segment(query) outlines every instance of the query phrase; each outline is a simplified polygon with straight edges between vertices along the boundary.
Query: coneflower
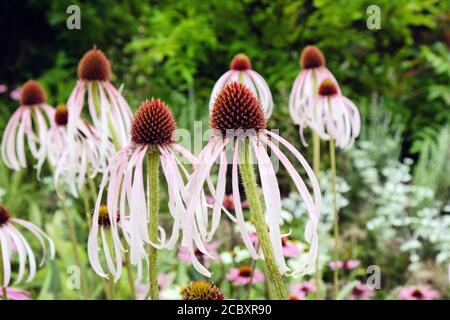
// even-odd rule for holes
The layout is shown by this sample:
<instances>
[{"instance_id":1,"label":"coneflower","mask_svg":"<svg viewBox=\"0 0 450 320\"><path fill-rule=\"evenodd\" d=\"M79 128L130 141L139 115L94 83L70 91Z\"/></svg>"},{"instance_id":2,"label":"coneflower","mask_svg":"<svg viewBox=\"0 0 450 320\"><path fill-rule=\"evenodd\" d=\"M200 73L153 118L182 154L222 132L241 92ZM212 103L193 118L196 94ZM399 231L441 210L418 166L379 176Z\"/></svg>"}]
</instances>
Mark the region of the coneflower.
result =
<instances>
[{"instance_id":1,"label":"coneflower","mask_svg":"<svg viewBox=\"0 0 450 320\"><path fill-rule=\"evenodd\" d=\"M32 156L39 161L46 156L41 144L47 139L48 124L54 116L54 109L46 103L46 98L45 93L41 85L36 80L29 80L23 86L21 90L20 101L20 106L11 117L4 131L1 146L1 153L4 163L10 168L16 170L27 167L25 148L25 139Z\"/></svg>"},{"instance_id":2,"label":"coneflower","mask_svg":"<svg viewBox=\"0 0 450 320\"><path fill-rule=\"evenodd\" d=\"M283 256L280 226L282 222L281 211L281 198L274 167L264 147L268 147L284 166L291 177L298 191L305 202L310 218L307 224L305 234L306 241L310 243L310 250L302 264L293 274L300 274L311 271L314 266L317 253L317 224L321 198L317 179L303 156L285 139L266 129L266 121L263 109L258 99L247 86L241 83L231 82L224 87L215 100L210 117L210 125L213 130L213 135L198 157L198 162L186 188L189 192L186 217L193 217L195 208L199 205L204 184L208 179L214 162L220 158L219 170L212 219L210 238L219 225L221 208L225 192L227 164L226 150L228 146L233 150L232 164L232 191L236 216L232 218L238 224L244 243L254 259L260 258L252 242L245 222L240 199L238 168L239 168L250 210L267 266L280 298L286 298L286 293L283 286L281 276L289 271ZM312 196L300 175L286 156L271 139L286 147L300 163L305 170L314 190L314 196ZM260 194L252 164L253 153L255 156L261 182L262 194ZM189 247L193 248L193 238L187 240L191 243ZM197 269L205 275L210 275L199 268ZM263 211L262 199L266 207Z\"/></svg>"},{"instance_id":3,"label":"coneflower","mask_svg":"<svg viewBox=\"0 0 450 320\"><path fill-rule=\"evenodd\" d=\"M46 158L54 170L54 176L55 188L60 192L60 179L67 183L72 194L75 198L84 186L87 178L94 178L98 172L102 172L107 166L106 159L102 159L100 153L100 135L93 126L84 121L79 121L76 126L75 136L73 140L69 138L67 129L68 117L69 117L66 105L61 104L56 107L51 127L48 131L47 140L42 144L45 149L46 157L42 159L38 166L39 171ZM114 152L114 146L109 141L106 150L108 156ZM74 149L77 152L69 152Z\"/></svg>"},{"instance_id":4,"label":"coneflower","mask_svg":"<svg viewBox=\"0 0 450 320\"><path fill-rule=\"evenodd\" d=\"M303 144L307 145L306 140L305 142L303 131L306 126L306 117L312 109L312 98L317 95L319 86L322 81L328 78L332 80L336 85L337 92L340 93L340 89L333 75L325 66L326 62L323 53L315 46L309 45L303 50L300 57L301 70L292 87L289 99L289 112L295 124L299 125L300 136Z\"/></svg>"},{"instance_id":5,"label":"coneflower","mask_svg":"<svg viewBox=\"0 0 450 320\"><path fill-rule=\"evenodd\" d=\"M55 252L54 242L40 229L30 222L17 218L12 218L5 206L0 205L0 285L3 289L3 298L7 300L7 293L6 289L10 283L11 279L11 268L13 264L14 253L17 253L18 263L18 272L15 284L21 282L25 275L27 264L29 265L29 271L26 281L29 282L35 277L37 265L35 255L28 242L19 230L14 226L17 225L26 229L34 235L43 249L43 257L39 265L42 266L45 262L47 242L49 247L49 257L53 259Z\"/></svg>"},{"instance_id":6,"label":"coneflower","mask_svg":"<svg viewBox=\"0 0 450 320\"><path fill-rule=\"evenodd\" d=\"M218 94L223 88L227 84L233 81L245 83L249 89L257 96L260 101L264 111L265 118L269 119L273 111L273 101L271 92L268 85L262 76L252 69L251 61L243 52L235 55L230 64L230 70L224 73L217 81L212 91L209 106L211 112L215 101Z\"/></svg>"},{"instance_id":7,"label":"coneflower","mask_svg":"<svg viewBox=\"0 0 450 320\"><path fill-rule=\"evenodd\" d=\"M128 104L119 91L110 83L111 69L109 60L101 50L94 48L86 53L79 62L78 69L78 81L69 98L67 105L69 114L68 121L68 134L70 139L75 139L77 132L77 126L81 119L83 108L85 105L86 91L87 89L87 107L91 122L96 131L100 134L100 151L101 159L107 159L108 155L108 147L109 141L113 141L116 149L126 146L129 142L129 133L132 114ZM73 149L72 152L78 152Z\"/></svg>"},{"instance_id":8,"label":"coneflower","mask_svg":"<svg viewBox=\"0 0 450 320\"><path fill-rule=\"evenodd\" d=\"M180 230L185 225L194 225L194 220L187 221L183 219L185 191L185 183L188 173L182 162L192 163L196 160L191 153L176 143L174 135L176 127L176 122L171 112L165 103L157 98L142 103L133 120L131 130L131 143L114 155L103 177L94 212L92 234L96 232L95 225L98 221L104 189L108 188L106 199L111 230L113 234L117 233L118 221L127 221L128 225L120 224L121 228L126 228L130 236L127 240L130 248L130 262L135 265L144 258L143 249L145 244L150 244L148 255L150 266L150 293L152 299L158 299L157 275L156 268L157 258L156 249L173 248L178 239ZM167 240L164 230L158 225L159 207L159 170L160 164L168 187L168 207L173 220L172 234ZM199 234L206 234L204 230L193 230L189 228L187 232L193 232L182 237L190 239L195 236L197 248L203 253L208 254ZM97 272L103 276L102 272Z\"/></svg>"},{"instance_id":9,"label":"coneflower","mask_svg":"<svg viewBox=\"0 0 450 320\"><path fill-rule=\"evenodd\" d=\"M182 290L183 300L224 300L224 295L220 289L215 284L205 280L197 280L186 286Z\"/></svg>"},{"instance_id":10,"label":"coneflower","mask_svg":"<svg viewBox=\"0 0 450 320\"><path fill-rule=\"evenodd\" d=\"M360 115L356 106L347 98L341 94L338 86L333 78L327 78L322 81L318 88L318 95L312 98L310 103L310 107L305 113L304 117L306 126L311 128L315 134L321 139L329 141L329 148L331 167L334 217L333 222L333 229L335 245L334 251L334 260L339 261L339 214L337 204L336 181L336 156L335 145L344 149L350 148L360 133L361 125ZM339 284L339 270L337 267L334 271L334 296L337 297Z\"/></svg>"},{"instance_id":11,"label":"coneflower","mask_svg":"<svg viewBox=\"0 0 450 320\"><path fill-rule=\"evenodd\" d=\"M359 111L355 105L347 98L341 94L334 80L329 78L323 80L320 84L318 91L318 95L312 99L312 107L309 113L307 114L306 125L316 132L322 140L334 140L336 146L345 149L350 148L360 133L361 123Z\"/></svg>"}]
</instances>

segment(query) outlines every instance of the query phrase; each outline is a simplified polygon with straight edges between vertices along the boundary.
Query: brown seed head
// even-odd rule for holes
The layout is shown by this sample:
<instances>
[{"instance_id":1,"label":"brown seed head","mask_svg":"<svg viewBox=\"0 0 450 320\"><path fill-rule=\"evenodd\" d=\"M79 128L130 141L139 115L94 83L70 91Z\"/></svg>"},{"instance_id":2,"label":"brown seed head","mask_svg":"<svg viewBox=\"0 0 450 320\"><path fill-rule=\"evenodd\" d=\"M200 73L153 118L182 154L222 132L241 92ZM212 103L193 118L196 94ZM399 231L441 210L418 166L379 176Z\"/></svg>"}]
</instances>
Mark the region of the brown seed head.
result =
<instances>
[{"instance_id":1,"label":"brown seed head","mask_svg":"<svg viewBox=\"0 0 450 320\"><path fill-rule=\"evenodd\" d=\"M319 88L318 93L320 96L331 96L336 95L338 91L337 90L336 84L330 79L326 79L320 84Z\"/></svg>"},{"instance_id":2,"label":"brown seed head","mask_svg":"<svg viewBox=\"0 0 450 320\"><path fill-rule=\"evenodd\" d=\"M306 47L305 47L301 54L300 61L301 67L304 69L311 69L320 67L325 66L325 58L322 52L315 46L310 45Z\"/></svg>"},{"instance_id":3,"label":"brown seed head","mask_svg":"<svg viewBox=\"0 0 450 320\"><path fill-rule=\"evenodd\" d=\"M247 55L243 53L239 53L234 56L230 64L230 69L233 70L237 70L242 71L247 70L252 68L251 62Z\"/></svg>"},{"instance_id":4,"label":"brown seed head","mask_svg":"<svg viewBox=\"0 0 450 320\"><path fill-rule=\"evenodd\" d=\"M215 284L205 280L198 280L193 282L187 286L182 289L183 300L224 300L224 296L221 291Z\"/></svg>"},{"instance_id":5,"label":"brown seed head","mask_svg":"<svg viewBox=\"0 0 450 320\"><path fill-rule=\"evenodd\" d=\"M9 221L10 217L10 216L5 206L4 206L0 204L0 227Z\"/></svg>"},{"instance_id":6,"label":"brown seed head","mask_svg":"<svg viewBox=\"0 0 450 320\"><path fill-rule=\"evenodd\" d=\"M250 266L244 265L239 268L239 275L243 277L250 277L252 273L252 268Z\"/></svg>"},{"instance_id":7,"label":"brown seed head","mask_svg":"<svg viewBox=\"0 0 450 320\"><path fill-rule=\"evenodd\" d=\"M248 130L253 130L258 131L266 128L266 122L263 109L259 101L248 87L243 84L235 82L228 83L217 96L213 105L210 120L210 126L214 129L220 131L224 137L227 135L227 130L236 130L241 129L245 131Z\"/></svg>"},{"instance_id":8,"label":"brown seed head","mask_svg":"<svg viewBox=\"0 0 450 320\"><path fill-rule=\"evenodd\" d=\"M65 104L59 104L56 108L54 118L55 123L59 126L63 126L67 125L68 121L68 112L67 108Z\"/></svg>"},{"instance_id":9,"label":"brown seed head","mask_svg":"<svg viewBox=\"0 0 450 320\"><path fill-rule=\"evenodd\" d=\"M23 85L21 90L20 101L21 105L28 106L37 105L43 103L45 103L46 99L45 93L41 85L37 81L33 80L29 80Z\"/></svg>"},{"instance_id":10,"label":"brown seed head","mask_svg":"<svg viewBox=\"0 0 450 320\"><path fill-rule=\"evenodd\" d=\"M105 81L109 80L111 72L111 68L110 63L108 59L102 51L94 48L85 53L81 59L78 65L78 77L83 80L93 81L96 80L101 81Z\"/></svg>"},{"instance_id":11,"label":"brown seed head","mask_svg":"<svg viewBox=\"0 0 450 320\"><path fill-rule=\"evenodd\" d=\"M133 120L131 128L131 137L133 142L137 144L156 145L165 145L174 143L174 133L176 129L176 122L168 106L161 100L152 98L150 102L147 100L141 104Z\"/></svg>"}]
</instances>

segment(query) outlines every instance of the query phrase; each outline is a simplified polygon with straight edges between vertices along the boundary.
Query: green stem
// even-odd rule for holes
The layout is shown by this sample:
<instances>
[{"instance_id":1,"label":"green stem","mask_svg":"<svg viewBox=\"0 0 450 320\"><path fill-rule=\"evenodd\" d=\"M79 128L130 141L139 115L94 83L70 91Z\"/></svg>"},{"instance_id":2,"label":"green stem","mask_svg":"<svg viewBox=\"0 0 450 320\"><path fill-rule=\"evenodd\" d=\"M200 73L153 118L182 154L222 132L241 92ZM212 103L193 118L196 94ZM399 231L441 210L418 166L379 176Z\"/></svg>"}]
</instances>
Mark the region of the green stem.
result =
<instances>
[{"instance_id":1,"label":"green stem","mask_svg":"<svg viewBox=\"0 0 450 320\"><path fill-rule=\"evenodd\" d=\"M78 245L77 238L75 230L70 214L70 212L66 204L65 196L63 190L61 190L60 195L60 200L66 220L73 248L74 258L75 256L75 261L77 265L80 269L80 284L82 293L85 300L90 299L85 284L83 270L81 261L78 250Z\"/></svg>"},{"instance_id":2,"label":"green stem","mask_svg":"<svg viewBox=\"0 0 450 320\"><path fill-rule=\"evenodd\" d=\"M147 192L147 201L149 209L149 240L155 243L158 241L159 208L159 170L160 156L159 151L155 150L148 153L148 164L147 171L148 169ZM149 259L149 268L150 290L150 298L153 300L159 300L158 274L157 269L157 249L150 244L148 249Z\"/></svg>"},{"instance_id":3,"label":"green stem","mask_svg":"<svg viewBox=\"0 0 450 320\"><path fill-rule=\"evenodd\" d=\"M256 179L251 160L250 146L248 142L244 142L244 158L239 165L239 167L252 218L254 222L259 241L264 256L264 260L271 280L275 288L276 294L280 300L287 300L287 294L282 277L276 262L264 217L263 207L259 195Z\"/></svg>"},{"instance_id":4,"label":"green stem","mask_svg":"<svg viewBox=\"0 0 450 320\"><path fill-rule=\"evenodd\" d=\"M3 300L8 300L7 291L7 289L5 285L3 284L4 280L4 272L3 259L3 255L1 243L0 244L0 281L2 289L2 296Z\"/></svg>"},{"instance_id":5,"label":"green stem","mask_svg":"<svg viewBox=\"0 0 450 320\"><path fill-rule=\"evenodd\" d=\"M313 134L312 138L313 142L313 168L316 178L319 179L320 167L320 139L317 133L313 130ZM322 279L319 260L319 256L318 254L316 261L315 283L316 285L316 299L320 299L321 297L321 277Z\"/></svg>"},{"instance_id":6,"label":"green stem","mask_svg":"<svg viewBox=\"0 0 450 320\"><path fill-rule=\"evenodd\" d=\"M333 204L333 220L334 242L334 259L335 263L339 260L339 218L337 206L336 180L336 167L335 150L334 139L330 138L329 144L330 158L331 162L332 182ZM338 294L339 286L339 278L338 269L337 266L334 270L334 282L333 280L334 288L334 299L336 299Z\"/></svg>"}]
</instances>

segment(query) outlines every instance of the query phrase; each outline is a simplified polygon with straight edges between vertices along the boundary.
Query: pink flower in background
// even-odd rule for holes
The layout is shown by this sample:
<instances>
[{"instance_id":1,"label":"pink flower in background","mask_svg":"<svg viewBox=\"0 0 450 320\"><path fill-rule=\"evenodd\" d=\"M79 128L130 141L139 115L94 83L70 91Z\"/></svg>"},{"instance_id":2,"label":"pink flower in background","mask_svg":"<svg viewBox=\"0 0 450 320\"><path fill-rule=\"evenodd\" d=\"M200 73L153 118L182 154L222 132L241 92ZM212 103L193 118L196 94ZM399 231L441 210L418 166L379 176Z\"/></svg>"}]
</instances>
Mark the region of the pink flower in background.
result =
<instances>
[{"instance_id":1,"label":"pink flower in background","mask_svg":"<svg viewBox=\"0 0 450 320\"><path fill-rule=\"evenodd\" d=\"M46 103L45 93L42 87L37 81L29 80L23 85L23 93L20 98L20 105L10 118L4 131L1 144L1 155L4 162L8 167L17 171L27 167L25 148L26 142L33 157L40 163L45 157L45 151L42 145L47 139L48 125L52 120L54 116L54 109Z\"/></svg>"},{"instance_id":2,"label":"pink flower in background","mask_svg":"<svg viewBox=\"0 0 450 320\"><path fill-rule=\"evenodd\" d=\"M361 263L360 260L352 259L351 260L343 261L337 260L339 261L330 261L328 265L331 270L339 269L346 270L351 270L355 269L360 266Z\"/></svg>"},{"instance_id":3,"label":"pink flower in background","mask_svg":"<svg viewBox=\"0 0 450 320\"><path fill-rule=\"evenodd\" d=\"M429 287L425 286L410 286L412 287L407 287L400 290L399 294L399 298L405 300L433 300L440 297L440 293L438 291L434 290Z\"/></svg>"},{"instance_id":4,"label":"pink flower in background","mask_svg":"<svg viewBox=\"0 0 450 320\"><path fill-rule=\"evenodd\" d=\"M268 85L262 76L252 69L252 65L248 56L242 53L240 53L235 55L230 64L230 70L224 73L217 81L212 91L209 106L211 112L216 98L219 92L228 84L234 81L244 83L258 98L262 105L266 119L269 119L273 110L273 101L270 89Z\"/></svg>"},{"instance_id":5,"label":"pink flower in background","mask_svg":"<svg viewBox=\"0 0 450 320\"><path fill-rule=\"evenodd\" d=\"M286 237L282 237L282 245L283 255L286 257L292 258L297 257L300 255L300 251L296 243L295 242L290 240Z\"/></svg>"},{"instance_id":6,"label":"pink flower in background","mask_svg":"<svg viewBox=\"0 0 450 320\"><path fill-rule=\"evenodd\" d=\"M306 295L304 293L300 293L296 295L291 295L289 296L289 300L307 300Z\"/></svg>"},{"instance_id":7,"label":"pink flower in background","mask_svg":"<svg viewBox=\"0 0 450 320\"><path fill-rule=\"evenodd\" d=\"M348 261L344 261L343 268L347 270L351 270L355 269L360 266L361 263L360 260L346 260Z\"/></svg>"},{"instance_id":8,"label":"pink flower in background","mask_svg":"<svg viewBox=\"0 0 450 320\"><path fill-rule=\"evenodd\" d=\"M255 267L253 274L253 278L252 275L252 269L250 266L244 265L239 268L232 268L229 272L225 277L226 280L231 281L237 286L249 284L252 278L252 283L253 284L260 283L264 281L264 274L261 272L256 268Z\"/></svg>"},{"instance_id":9,"label":"pink flower in background","mask_svg":"<svg viewBox=\"0 0 450 320\"><path fill-rule=\"evenodd\" d=\"M374 289L365 284L361 283L357 283L353 288L348 297L353 300L367 300L369 299L375 294Z\"/></svg>"},{"instance_id":10,"label":"pink flower in background","mask_svg":"<svg viewBox=\"0 0 450 320\"><path fill-rule=\"evenodd\" d=\"M0 94L7 92L8 88L6 85L2 84L0 84Z\"/></svg>"},{"instance_id":11,"label":"pink flower in background","mask_svg":"<svg viewBox=\"0 0 450 320\"><path fill-rule=\"evenodd\" d=\"M226 210L230 211L234 211L236 209L235 208L232 195L225 195L224 198L223 202L223 206ZM215 203L214 197L210 196L208 196L206 200L208 205L214 205ZM248 201L246 200L242 201L241 202L241 206L244 210L244 208L248 208Z\"/></svg>"},{"instance_id":12,"label":"pink flower in background","mask_svg":"<svg viewBox=\"0 0 450 320\"><path fill-rule=\"evenodd\" d=\"M28 292L23 290L12 288L8 288L6 289L7 293L7 299L10 300L31 300L31 294ZM0 296L3 300L3 295L2 297L3 292L4 291L0 290Z\"/></svg>"},{"instance_id":13,"label":"pink flower in background","mask_svg":"<svg viewBox=\"0 0 450 320\"><path fill-rule=\"evenodd\" d=\"M17 87L17 88L10 92L10 95L11 99L18 101L20 100L22 88L21 87Z\"/></svg>"},{"instance_id":14,"label":"pink flower in background","mask_svg":"<svg viewBox=\"0 0 450 320\"><path fill-rule=\"evenodd\" d=\"M331 78L336 85L337 90L340 94L340 89L334 76L325 66L325 58L321 51L315 46L310 45L305 47L301 54L300 60L301 68L302 68L295 81L291 90L289 101L289 110L291 117L295 124L299 125L299 130L302 143L306 146L307 144L304 139L303 130L308 126L307 119L307 115L311 110L313 108L312 103L313 98L317 95L318 86L324 79Z\"/></svg>"},{"instance_id":15,"label":"pink flower in background","mask_svg":"<svg viewBox=\"0 0 450 320\"><path fill-rule=\"evenodd\" d=\"M300 295L306 295L311 292L315 292L317 290L315 284L313 280L309 280L299 284L292 284L290 288L291 295L297 296Z\"/></svg>"},{"instance_id":16,"label":"pink flower in background","mask_svg":"<svg viewBox=\"0 0 450 320\"><path fill-rule=\"evenodd\" d=\"M210 243L206 243L205 246L206 250L208 251L210 256L203 254L200 250L196 249L195 254L196 258L202 261L206 268L209 268L211 260L211 257L215 259L219 258L219 255L217 249L220 245L222 241L215 241ZM177 255L178 259L186 264L190 264L192 263L191 254L189 250L185 247L181 246L179 250Z\"/></svg>"}]
</instances>

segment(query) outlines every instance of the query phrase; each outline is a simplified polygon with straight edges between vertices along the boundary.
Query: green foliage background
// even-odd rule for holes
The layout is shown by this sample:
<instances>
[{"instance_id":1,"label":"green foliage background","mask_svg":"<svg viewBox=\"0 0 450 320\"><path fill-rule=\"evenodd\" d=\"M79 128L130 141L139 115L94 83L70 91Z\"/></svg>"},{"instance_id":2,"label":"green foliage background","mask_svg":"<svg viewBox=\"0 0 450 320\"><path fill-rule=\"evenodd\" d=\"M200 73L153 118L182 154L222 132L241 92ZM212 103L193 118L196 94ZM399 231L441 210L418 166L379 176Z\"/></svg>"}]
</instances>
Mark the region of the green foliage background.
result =
<instances>
[{"instance_id":1,"label":"green foliage background","mask_svg":"<svg viewBox=\"0 0 450 320\"><path fill-rule=\"evenodd\" d=\"M180 121L179 126L189 128L192 119L205 118L210 91L216 79L226 70L233 55L241 51L250 56L255 69L265 77L272 89L277 106L273 126L291 124L286 119L286 101L291 85L299 70L298 57L301 50L306 44L315 44L325 53L328 66L336 76L346 94L357 103L369 103L373 97L383 100L383 106L405 124L404 153L418 152L423 141L434 138L442 125L449 120L450 95L449 91L450 75L449 31L450 21L449 5L447 1L425 0L332 1L328 0L305 1L301 0L286 1L220 0L204 1L174 0L164 1L71 1L31 0L8 1L1 2L0 43L7 44L0 53L0 80L12 87L32 78L38 78L43 81L49 92L50 103L55 104L66 100L76 79L76 64L83 53L95 44L109 55L113 63L114 81L117 85L124 83L126 95L134 108L145 98L158 96L168 101ZM81 9L81 30L66 29L67 5L78 4ZM377 4L381 10L381 30L369 30L366 26L367 6ZM1 116L0 127L2 127L16 105L3 95Z\"/></svg>"}]
</instances>

